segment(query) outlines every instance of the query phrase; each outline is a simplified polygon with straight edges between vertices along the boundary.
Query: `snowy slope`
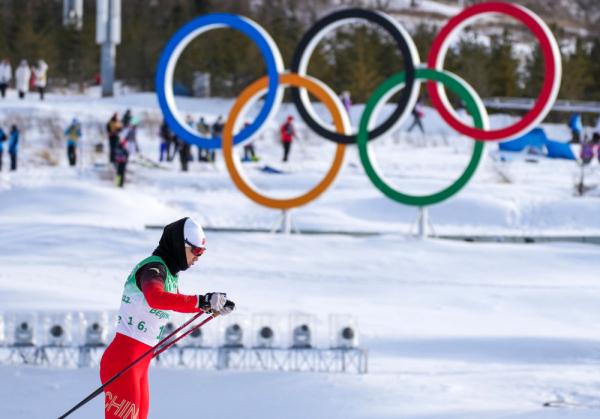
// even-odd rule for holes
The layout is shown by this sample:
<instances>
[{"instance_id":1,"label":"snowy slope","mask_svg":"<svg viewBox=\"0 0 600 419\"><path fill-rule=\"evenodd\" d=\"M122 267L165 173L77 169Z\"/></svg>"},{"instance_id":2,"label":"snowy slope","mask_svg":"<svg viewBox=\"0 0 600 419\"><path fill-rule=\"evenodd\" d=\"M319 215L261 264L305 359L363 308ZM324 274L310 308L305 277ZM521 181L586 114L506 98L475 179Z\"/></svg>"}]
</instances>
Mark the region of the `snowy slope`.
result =
<instances>
[{"instance_id":1,"label":"snowy slope","mask_svg":"<svg viewBox=\"0 0 600 419\"><path fill-rule=\"evenodd\" d=\"M157 159L159 114L155 97L150 94L133 94L109 100L84 97L49 97L48 103L41 104L32 97L23 103L13 98L4 102L5 121L13 121L15 113L26 112L39 116L29 121L23 140L23 166L29 169L16 176L4 172L0 176L0 195L8 204L1 216L8 220L19 219L20 205L29 205L28 191L37 195L36 189L43 189L46 196L74 193L80 188L88 189L87 194L118 194L103 177L110 175L94 168L93 163L105 162L107 157L93 155L93 145L99 142L106 143L103 132L104 123L114 111L122 112L128 107L144 119L140 138L143 154L152 159ZM586 197L576 197L574 187L580 176L579 166L569 161L542 159L536 163L527 163L522 159L509 164L500 165L494 161L496 145L490 144L476 176L458 196L431 208L431 218L436 232L440 234L468 233L477 234L599 234L600 218L594 216L598 193L593 191ZM141 199L156 202L145 206L146 225L159 223L158 209L162 204L182 214L191 210L211 226L224 227L240 226L268 228L278 218L275 212L258 207L236 191L218 154L216 166L193 163L188 174L180 174L177 162L164 164L164 170L154 170L134 164L130 165L134 182L122 196L121 205ZM386 176L402 191L421 195L434 192L451 184L465 168L470 156L473 141L458 136L441 121L435 110L427 108L425 117L426 137L415 131L406 133L407 121L402 127L374 143L375 154ZM294 212L294 221L299 228L408 232L416 219L416 210L390 201L373 186L364 173L355 147L350 146L347 152L345 169L338 177L337 183L317 201ZM254 142L262 162L245 166L253 181L269 194L280 197L297 195L318 182L326 171L333 156L334 144L318 138L301 123L298 127L301 140L294 144L291 162L284 167L280 162L281 150L276 139L278 124L288 114L297 115L290 104L284 104L278 116ZM45 120L60 121L55 124L61 128L75 115L84 121L84 155L82 167L77 171L67 170L62 143L55 143L52 154L60 163L61 169L39 167L41 152L47 149L52 135L42 129ZM178 99L180 110L197 117L204 114L210 122L219 115L227 115L231 100ZM545 128L551 138L563 140L569 136L566 126L548 124ZM599 182L595 161L586 176L586 182L592 186ZM277 177L257 170L266 165L284 170L287 174ZM499 115L492 117L492 127L505 126L515 119ZM51 186L58 180L70 191L58 192ZM359 119L362 105L356 105L352 112L353 122ZM14 189L23 190L24 194L15 194ZM124 208L122 212L129 214L132 210Z\"/></svg>"},{"instance_id":2,"label":"snowy slope","mask_svg":"<svg viewBox=\"0 0 600 419\"><path fill-rule=\"evenodd\" d=\"M163 417L171 411L173 396L182 402L175 408L181 418L195 417L188 409L250 417L281 418L310 414L313 418L464 417L565 417L563 411L546 411L539 404L558 396L574 398L591 397L598 391L597 376L590 368L598 358L600 343L595 337L595 311L600 299L596 278L600 248L580 245L477 245L436 241L422 242L395 236L377 238L309 237L276 238L271 235L209 234L209 250L197 267L182 275L182 292L224 289L238 302L241 318L268 311L284 317L292 310L316 314L323 330L329 313L354 313L358 318L361 344L370 350L370 372L366 377L315 374L223 373L165 370L152 371L152 417ZM13 224L0 229L1 305L5 310L63 310L116 309L123 281L132 264L152 250L160 232L84 226ZM8 418L44 418L50 410L55 416L97 386L97 372L1 367L0 381ZM75 417L97 417L101 408L97 400ZM591 418L597 412L577 411L566 417ZM39 403L25 403L32 391L39 395ZM29 248L37 249L33 263ZM320 345L328 344L321 336Z\"/></svg>"},{"instance_id":3,"label":"snowy slope","mask_svg":"<svg viewBox=\"0 0 600 419\"><path fill-rule=\"evenodd\" d=\"M330 313L349 313L357 318L361 345L370 351L369 375L347 375L217 372L156 369L151 370L152 418L195 418L199 415L262 418L597 418L599 381L594 366L600 356L596 310L600 301L597 273L600 266L600 247L559 243L541 245L479 244L434 240L420 241L407 237L417 211L387 200L369 183L352 148L343 172L334 187L318 201L293 213L297 227L385 232L379 236L365 237L208 233L209 249L196 267L182 274L181 290L188 293L224 290L237 302L242 320L266 311L285 319L291 312L313 313L319 327L318 345L327 345L327 320ZM22 171L0 174L0 311L117 310L123 282L133 264L153 250L161 231L143 229L192 214L208 225L228 227L270 227L279 214L253 204L234 188L220 159L216 166L192 163L190 173L180 173L176 161L155 169L133 163L127 188L117 191L103 166L94 166L93 143L104 141L100 127L112 112L129 108L151 120L159 115L152 94L136 94L107 99L50 95L45 105L30 97L24 103L9 97L0 112L6 120L28 112L62 123L77 115L87 124L83 164L75 170L66 166L63 148L55 148L59 166L42 166L34 154L47 145L48 132L31 122L22 151ZM460 195L430 210L437 233L550 234L599 234L598 197L575 198L572 187L577 168L570 162L543 160L536 164L521 162L511 166L512 184L503 183L488 156L475 178ZM417 192L446 186L460 171L469 156L470 141L448 131L430 108L426 111L427 138L400 130L374 144L381 166L398 186ZM98 385L97 371L0 366L0 416L14 419L56 417ZM255 141L262 162L244 166L256 183L277 196L299 193L323 175L334 147L300 127L303 140L295 144L289 165L280 164L280 149L269 130ZM196 116L226 114L230 100L182 101L179 106ZM140 134L143 154L155 160L158 146L154 124L146 122ZM560 396L589 407L565 409L543 409L540 403ZM101 418L102 403L97 399L74 417ZM287 175L265 175L257 169L264 163L285 169ZM561 126L546 126L551 138L567 138ZM277 118L281 121L292 109L285 106ZM214 322L211 331L219 333L223 323ZM506 117L494 117L494 125L506 123Z\"/></svg>"}]
</instances>

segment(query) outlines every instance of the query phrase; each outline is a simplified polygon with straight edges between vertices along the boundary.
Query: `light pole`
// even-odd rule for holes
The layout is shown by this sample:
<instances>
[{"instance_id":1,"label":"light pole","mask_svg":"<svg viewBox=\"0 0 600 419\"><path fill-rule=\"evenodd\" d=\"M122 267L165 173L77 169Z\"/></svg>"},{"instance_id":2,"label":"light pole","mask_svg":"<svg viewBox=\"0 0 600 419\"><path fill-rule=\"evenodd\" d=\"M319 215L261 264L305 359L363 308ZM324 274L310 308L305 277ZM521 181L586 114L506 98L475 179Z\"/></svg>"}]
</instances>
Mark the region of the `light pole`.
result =
<instances>
[{"instance_id":1,"label":"light pole","mask_svg":"<svg viewBox=\"0 0 600 419\"><path fill-rule=\"evenodd\" d=\"M101 45L101 73L102 96L107 97L114 95L114 82L116 59L116 45L120 44L121 40L121 0L97 0L96 23L96 40L97 44Z\"/></svg>"}]
</instances>

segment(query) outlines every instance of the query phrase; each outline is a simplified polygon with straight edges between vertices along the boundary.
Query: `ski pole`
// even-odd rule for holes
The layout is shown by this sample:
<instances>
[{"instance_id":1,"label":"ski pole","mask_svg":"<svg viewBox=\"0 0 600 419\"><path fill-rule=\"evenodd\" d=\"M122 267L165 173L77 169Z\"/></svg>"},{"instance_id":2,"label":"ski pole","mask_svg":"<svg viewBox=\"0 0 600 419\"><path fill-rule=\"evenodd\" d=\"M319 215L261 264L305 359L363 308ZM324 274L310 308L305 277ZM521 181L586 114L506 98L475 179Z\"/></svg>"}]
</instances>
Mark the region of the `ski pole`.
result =
<instances>
[{"instance_id":1,"label":"ski pole","mask_svg":"<svg viewBox=\"0 0 600 419\"><path fill-rule=\"evenodd\" d=\"M117 373L80 402L57 419L63 419L90 401L103 392L104 388L110 384L148 355L160 348L162 350L172 346L169 343L164 349L159 347L191 323L205 313L201 312L195 315L166 337L154 346L149 349L126 367ZM211 313L210 317L202 322L200 325L204 324L209 320L213 319L216 315ZM155 354L161 353L159 352Z\"/></svg>"},{"instance_id":2,"label":"ski pole","mask_svg":"<svg viewBox=\"0 0 600 419\"><path fill-rule=\"evenodd\" d=\"M205 319L200 323L187 330L184 334L167 343L164 347L160 348L153 354L153 358L159 355L163 352L168 349L179 341L187 336L191 333L200 328L204 325L218 316L218 313L215 313L209 317Z\"/></svg>"},{"instance_id":3,"label":"ski pole","mask_svg":"<svg viewBox=\"0 0 600 419\"><path fill-rule=\"evenodd\" d=\"M163 347L158 349L154 354L153 357L155 357L159 355L166 350L175 344L180 340L184 338L210 321L218 316L220 314L217 312L213 312L211 316L205 319L200 323L192 327L185 332L180 336L169 342ZM233 301L227 300L225 306L227 308L234 310L235 308L235 304ZM169 335L172 336L173 334Z\"/></svg>"}]
</instances>

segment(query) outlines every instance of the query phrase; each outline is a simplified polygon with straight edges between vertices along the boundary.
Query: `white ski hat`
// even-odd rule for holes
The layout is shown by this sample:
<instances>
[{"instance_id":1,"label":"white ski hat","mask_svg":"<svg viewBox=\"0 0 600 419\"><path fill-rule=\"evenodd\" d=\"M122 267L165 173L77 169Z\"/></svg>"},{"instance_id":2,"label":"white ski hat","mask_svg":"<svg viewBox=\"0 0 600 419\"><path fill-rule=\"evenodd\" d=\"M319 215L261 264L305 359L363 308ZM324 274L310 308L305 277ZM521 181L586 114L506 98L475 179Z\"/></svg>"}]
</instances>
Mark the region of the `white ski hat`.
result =
<instances>
[{"instance_id":1,"label":"white ski hat","mask_svg":"<svg viewBox=\"0 0 600 419\"><path fill-rule=\"evenodd\" d=\"M197 247L206 248L206 238L203 230L199 223L191 218L187 218L184 224L184 240L186 245L191 245Z\"/></svg>"}]
</instances>

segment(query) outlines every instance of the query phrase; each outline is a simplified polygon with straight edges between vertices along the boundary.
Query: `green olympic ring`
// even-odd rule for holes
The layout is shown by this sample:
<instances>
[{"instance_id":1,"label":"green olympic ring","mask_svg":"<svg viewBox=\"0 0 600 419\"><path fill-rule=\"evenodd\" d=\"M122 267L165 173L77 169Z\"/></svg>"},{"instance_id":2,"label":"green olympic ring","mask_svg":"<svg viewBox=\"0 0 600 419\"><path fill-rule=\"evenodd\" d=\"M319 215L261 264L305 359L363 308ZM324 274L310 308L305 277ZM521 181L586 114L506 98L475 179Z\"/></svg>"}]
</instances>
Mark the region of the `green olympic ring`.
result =
<instances>
[{"instance_id":1,"label":"green olympic ring","mask_svg":"<svg viewBox=\"0 0 600 419\"><path fill-rule=\"evenodd\" d=\"M387 99L404 85L406 73L402 72L394 75L382 83L368 100L360 121L357 142L361 161L370 180L385 196L397 202L407 205L422 207L435 204L447 199L460 191L468 182L475 173L481 159L485 143L475 140L471 158L469 164L459 178L448 187L436 193L420 196L405 194L395 189L387 183L377 167L376 161L371 157L370 150L371 145L368 141L368 130L370 121L382 98ZM487 112L477 97L475 91L461 78L448 72L425 68L417 68L415 76L418 80L433 80L441 83L458 95L465 105L467 110L472 117L476 128L487 129L489 124Z\"/></svg>"}]
</instances>

